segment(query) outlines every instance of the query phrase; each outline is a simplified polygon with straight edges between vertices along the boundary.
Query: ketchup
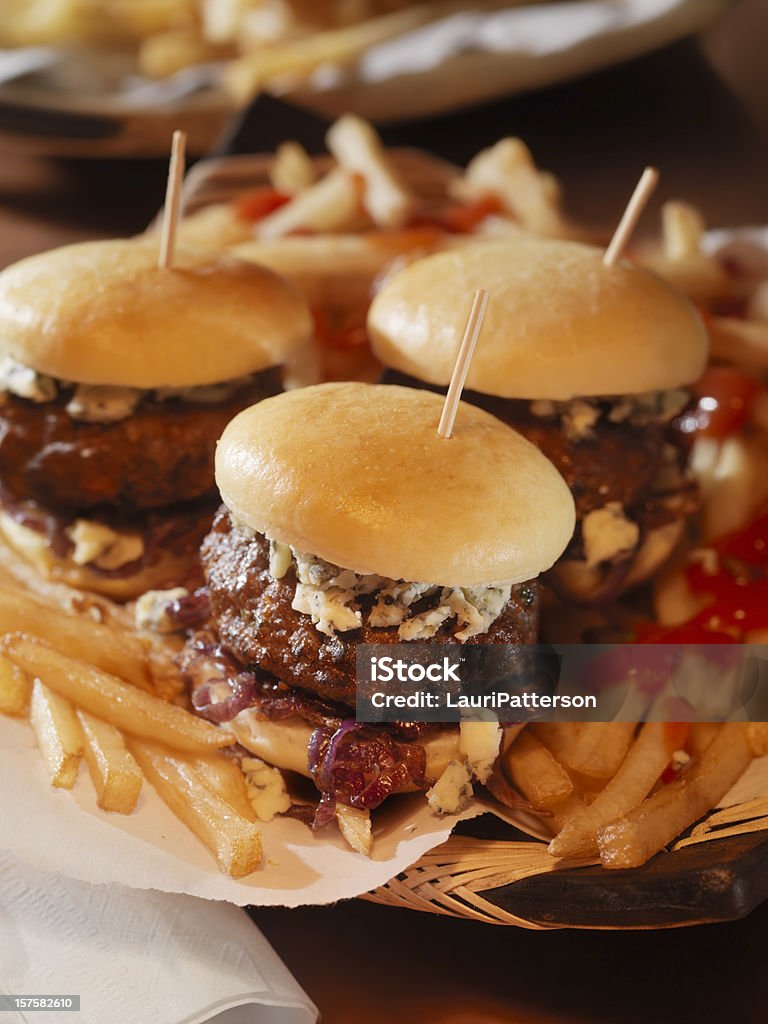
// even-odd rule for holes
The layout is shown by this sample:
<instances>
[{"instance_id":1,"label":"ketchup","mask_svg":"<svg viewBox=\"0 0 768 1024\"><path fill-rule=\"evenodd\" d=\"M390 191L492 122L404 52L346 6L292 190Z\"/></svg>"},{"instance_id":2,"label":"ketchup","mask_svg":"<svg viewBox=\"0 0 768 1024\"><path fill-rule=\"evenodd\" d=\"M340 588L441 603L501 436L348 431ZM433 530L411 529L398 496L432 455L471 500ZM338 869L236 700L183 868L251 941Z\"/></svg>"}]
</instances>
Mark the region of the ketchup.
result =
<instances>
[{"instance_id":1,"label":"ketchup","mask_svg":"<svg viewBox=\"0 0 768 1024\"><path fill-rule=\"evenodd\" d=\"M693 388L698 403L693 411L685 416L690 432L720 440L738 433L749 418L756 399L762 390L760 381L735 367L713 365L708 368Z\"/></svg>"},{"instance_id":2,"label":"ketchup","mask_svg":"<svg viewBox=\"0 0 768 1024\"><path fill-rule=\"evenodd\" d=\"M698 559L690 563L684 572L691 591L711 599L705 608L687 622L674 628L651 623L640 623L635 632L635 641L639 643L659 643L712 644L744 642L745 635L755 630L768 628L768 512L764 512L744 528L721 537Z\"/></svg>"},{"instance_id":3,"label":"ketchup","mask_svg":"<svg viewBox=\"0 0 768 1024\"><path fill-rule=\"evenodd\" d=\"M248 190L239 195L235 201L235 213L239 219L251 222L257 221L278 209L290 201L291 197L272 188L267 186Z\"/></svg>"}]
</instances>

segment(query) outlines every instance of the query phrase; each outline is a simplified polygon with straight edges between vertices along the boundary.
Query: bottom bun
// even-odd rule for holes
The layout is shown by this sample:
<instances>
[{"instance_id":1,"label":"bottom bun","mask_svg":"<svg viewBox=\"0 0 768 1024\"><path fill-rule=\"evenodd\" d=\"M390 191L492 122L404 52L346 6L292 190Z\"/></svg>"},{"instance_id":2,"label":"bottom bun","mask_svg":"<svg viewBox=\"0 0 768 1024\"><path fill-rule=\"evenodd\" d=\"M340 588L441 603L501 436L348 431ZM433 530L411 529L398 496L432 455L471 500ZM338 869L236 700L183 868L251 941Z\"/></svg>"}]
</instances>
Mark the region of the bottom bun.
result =
<instances>
[{"instance_id":1,"label":"bottom bun","mask_svg":"<svg viewBox=\"0 0 768 1024\"><path fill-rule=\"evenodd\" d=\"M246 709L225 727L234 732L240 744L256 756L277 768L310 777L308 766L308 746L314 727L297 715L277 722L262 719L251 709ZM450 761L459 759L459 729L447 729L416 741L426 750L426 779L436 779L440 777ZM397 792L411 792L418 788L410 784Z\"/></svg>"},{"instance_id":2,"label":"bottom bun","mask_svg":"<svg viewBox=\"0 0 768 1024\"><path fill-rule=\"evenodd\" d=\"M555 565L548 575L559 597L579 603L597 603L615 599L621 594L647 580L669 559L680 540L686 523L683 519L676 519L650 531L629 561L615 566L589 566L582 560L563 559Z\"/></svg>"},{"instance_id":3,"label":"bottom bun","mask_svg":"<svg viewBox=\"0 0 768 1024\"><path fill-rule=\"evenodd\" d=\"M188 580L195 563L195 558L163 552L157 560L148 565L143 565L137 572L124 576L110 576L76 563L71 558L56 556L44 535L19 523L6 513L0 511L0 535L11 548L33 566L46 579L79 589L106 596L119 601L129 601L149 590Z\"/></svg>"}]
</instances>

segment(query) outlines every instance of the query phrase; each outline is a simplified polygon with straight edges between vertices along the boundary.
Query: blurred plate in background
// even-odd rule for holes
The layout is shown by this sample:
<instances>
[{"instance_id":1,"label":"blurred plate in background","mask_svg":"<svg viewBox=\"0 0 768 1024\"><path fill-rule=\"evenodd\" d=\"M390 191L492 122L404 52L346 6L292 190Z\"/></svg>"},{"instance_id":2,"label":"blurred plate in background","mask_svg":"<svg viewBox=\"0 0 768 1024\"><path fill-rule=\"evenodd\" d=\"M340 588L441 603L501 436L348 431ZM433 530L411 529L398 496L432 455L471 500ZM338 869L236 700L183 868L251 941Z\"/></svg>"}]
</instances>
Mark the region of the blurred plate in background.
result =
<instances>
[{"instance_id":1,"label":"blurred plate in background","mask_svg":"<svg viewBox=\"0 0 768 1024\"><path fill-rule=\"evenodd\" d=\"M653 51L701 29L735 0L571 0L567 2L514 5L491 11L463 10L371 48L345 68L322 64L300 87L285 85L272 91L330 117L351 110L378 122L424 117L563 81ZM57 156L155 156L167 154L171 129L186 129L191 152L200 154L212 147L236 113L236 105L222 87L223 63L191 67L159 82L140 77L133 56L96 49L35 48L17 51L0 51L0 146Z\"/></svg>"}]
</instances>

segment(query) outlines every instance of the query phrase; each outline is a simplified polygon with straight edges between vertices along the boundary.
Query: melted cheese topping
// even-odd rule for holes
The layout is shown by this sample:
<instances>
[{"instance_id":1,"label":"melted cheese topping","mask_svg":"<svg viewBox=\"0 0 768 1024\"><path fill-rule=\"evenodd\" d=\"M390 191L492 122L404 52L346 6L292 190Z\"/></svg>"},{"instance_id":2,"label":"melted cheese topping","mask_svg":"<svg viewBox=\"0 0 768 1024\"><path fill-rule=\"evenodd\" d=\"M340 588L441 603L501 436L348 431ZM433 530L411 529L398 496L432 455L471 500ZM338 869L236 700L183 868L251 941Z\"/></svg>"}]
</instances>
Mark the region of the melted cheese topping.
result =
<instances>
[{"instance_id":1,"label":"melted cheese topping","mask_svg":"<svg viewBox=\"0 0 768 1024\"><path fill-rule=\"evenodd\" d=\"M511 584L496 584L485 587L453 588L427 583L396 581L373 574L357 574L278 542L270 541L270 574L277 579L283 578L292 566L298 580L292 606L294 610L310 615L319 631L328 635L362 628L362 618L359 597L376 593L376 601L370 613L369 622L372 627L398 627L398 636L405 641L430 639L447 621L456 620L458 627L455 638L460 641L485 633L501 613L511 594ZM415 613L411 608L422 600L431 600L434 606Z\"/></svg>"}]
</instances>

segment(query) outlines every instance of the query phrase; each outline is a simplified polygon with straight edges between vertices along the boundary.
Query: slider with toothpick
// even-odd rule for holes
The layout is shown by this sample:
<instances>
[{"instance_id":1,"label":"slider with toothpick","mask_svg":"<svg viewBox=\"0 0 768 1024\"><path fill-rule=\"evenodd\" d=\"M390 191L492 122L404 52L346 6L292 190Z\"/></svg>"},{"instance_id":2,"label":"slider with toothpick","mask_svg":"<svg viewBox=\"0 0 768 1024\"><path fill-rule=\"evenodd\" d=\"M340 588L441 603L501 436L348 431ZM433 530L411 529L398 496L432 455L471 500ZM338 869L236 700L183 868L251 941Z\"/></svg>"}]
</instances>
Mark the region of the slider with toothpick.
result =
<instances>
[{"instance_id":1,"label":"slider with toothpick","mask_svg":"<svg viewBox=\"0 0 768 1024\"><path fill-rule=\"evenodd\" d=\"M312 777L322 796L315 826L353 811L366 815L394 791L427 789L453 764L434 805L436 810L449 810L445 789L453 777L464 779L467 794L473 778L485 781L498 752L501 732L497 722L483 732L481 758L463 726L394 727L355 724L356 650L359 643L406 643L453 644L523 644L537 641L537 576L557 561L574 528L574 501L558 472L531 443L484 411L459 401L447 439L438 432L444 397L410 388L337 382L286 392L239 414L225 429L216 453L216 480L225 504L201 550L213 617L211 629L188 641L182 667L198 712L234 731L242 745L270 764Z\"/></svg>"},{"instance_id":2,"label":"slider with toothpick","mask_svg":"<svg viewBox=\"0 0 768 1024\"><path fill-rule=\"evenodd\" d=\"M449 383L459 342L458 331L467 290L482 286L490 295L481 341L466 378L465 400L490 411L528 437L552 460L570 485L576 501L578 525L568 549L548 577L549 584L570 602L593 603L608 601L648 577L670 556L697 501L696 487L687 470L688 443L680 415L689 399L687 389L702 373L707 359L707 339L703 324L690 302L657 276L623 258L631 231L657 177L651 169L644 174L608 250L522 234L512 239L474 243L417 260L385 282L371 306L367 324L373 350L386 369L383 381L439 390Z\"/></svg>"},{"instance_id":3,"label":"slider with toothpick","mask_svg":"<svg viewBox=\"0 0 768 1024\"><path fill-rule=\"evenodd\" d=\"M161 246L156 237L79 243L26 258L0 273L0 537L32 563L45 577L120 599L130 599L151 588L194 582L199 543L218 505L213 472L214 444L226 424L238 411L282 389L280 369L312 336L311 313L295 288L270 270L235 260L208 261L176 247L174 227L178 220L183 138L176 136Z\"/></svg>"}]
</instances>

